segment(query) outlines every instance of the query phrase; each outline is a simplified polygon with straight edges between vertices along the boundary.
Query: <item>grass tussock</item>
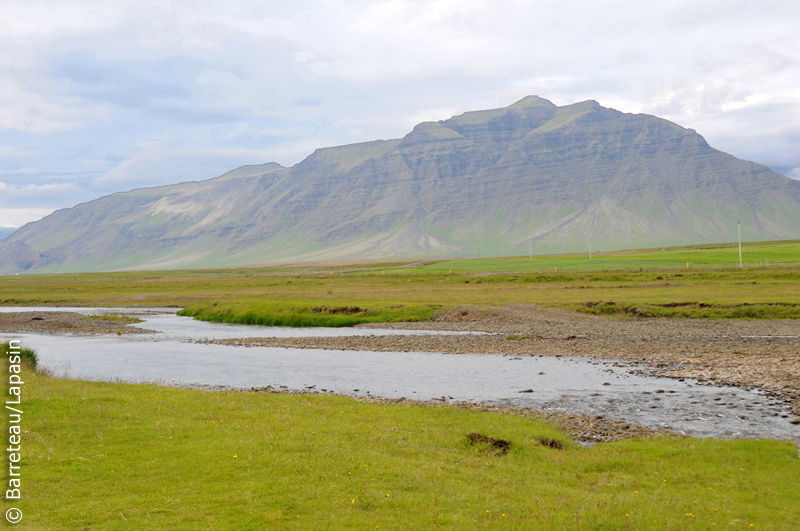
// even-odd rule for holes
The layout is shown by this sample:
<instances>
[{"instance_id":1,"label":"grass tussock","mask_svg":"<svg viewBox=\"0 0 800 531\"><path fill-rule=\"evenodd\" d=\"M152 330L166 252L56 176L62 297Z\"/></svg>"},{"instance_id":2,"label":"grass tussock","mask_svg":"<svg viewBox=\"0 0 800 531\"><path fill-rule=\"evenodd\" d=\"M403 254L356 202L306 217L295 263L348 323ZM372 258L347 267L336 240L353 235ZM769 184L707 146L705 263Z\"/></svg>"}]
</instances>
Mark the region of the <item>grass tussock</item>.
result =
<instances>
[{"instance_id":1,"label":"grass tussock","mask_svg":"<svg viewBox=\"0 0 800 531\"><path fill-rule=\"evenodd\" d=\"M152 386L75 381L28 375L24 397L26 427L22 465L24 498L18 504L24 515L21 529L57 531L85 528L110 530L219 529L469 529L655 529L718 528L794 529L800 518L800 461L794 444L767 440L637 439L582 448L552 426L522 417L449 408L366 404L347 397L261 393L208 392Z\"/></svg>"},{"instance_id":2,"label":"grass tussock","mask_svg":"<svg viewBox=\"0 0 800 531\"><path fill-rule=\"evenodd\" d=\"M494 455L502 456L507 454L510 450L512 446L511 442L505 439L501 439L473 432L466 435L470 445L487 445L487 452Z\"/></svg>"},{"instance_id":3,"label":"grass tussock","mask_svg":"<svg viewBox=\"0 0 800 531\"><path fill-rule=\"evenodd\" d=\"M23 367L43 376L47 376L51 373L47 369L40 367L38 357L35 351L31 349L22 347L19 352L20 363ZM6 366L8 363L8 358L10 354L10 344L6 342L4 343L0 343L0 357L2 357Z\"/></svg>"}]
</instances>

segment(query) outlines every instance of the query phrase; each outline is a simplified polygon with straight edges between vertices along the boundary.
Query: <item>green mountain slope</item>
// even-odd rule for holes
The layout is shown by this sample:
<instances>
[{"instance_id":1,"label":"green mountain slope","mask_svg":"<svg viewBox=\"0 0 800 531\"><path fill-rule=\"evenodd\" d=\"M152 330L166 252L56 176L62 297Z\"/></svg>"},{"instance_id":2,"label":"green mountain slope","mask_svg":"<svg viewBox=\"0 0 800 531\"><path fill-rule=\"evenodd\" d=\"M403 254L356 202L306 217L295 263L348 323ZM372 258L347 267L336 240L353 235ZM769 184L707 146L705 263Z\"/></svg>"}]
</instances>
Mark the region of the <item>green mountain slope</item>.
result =
<instances>
[{"instance_id":1,"label":"green mountain slope","mask_svg":"<svg viewBox=\"0 0 800 531\"><path fill-rule=\"evenodd\" d=\"M590 101L559 107L532 95L506 108L466 113L448 120L418 124L405 138L321 149L291 168L270 164L243 167L215 179L115 194L59 212L27 225L1 243L0 271L83 271L138 268L205 267L330 258L528 254L582 251L623 249L736 240L736 221L741 221L743 238L750 241L800 238L800 183L760 166L712 149L697 132L656 117L621 113Z\"/></svg>"}]
</instances>

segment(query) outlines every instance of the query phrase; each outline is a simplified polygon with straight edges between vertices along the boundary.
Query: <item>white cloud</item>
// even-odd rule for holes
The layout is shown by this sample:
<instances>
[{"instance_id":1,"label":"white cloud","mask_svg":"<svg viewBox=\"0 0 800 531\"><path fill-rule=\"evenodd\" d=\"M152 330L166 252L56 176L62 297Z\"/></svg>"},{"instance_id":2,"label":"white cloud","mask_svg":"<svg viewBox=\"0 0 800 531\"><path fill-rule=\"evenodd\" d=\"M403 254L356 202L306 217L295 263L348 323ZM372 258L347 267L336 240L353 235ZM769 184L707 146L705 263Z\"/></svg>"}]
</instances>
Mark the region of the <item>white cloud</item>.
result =
<instances>
[{"instance_id":1,"label":"white cloud","mask_svg":"<svg viewBox=\"0 0 800 531\"><path fill-rule=\"evenodd\" d=\"M0 130L8 129L37 134L48 134L71 129L77 126L73 112L68 108L55 104L38 94L28 86L26 86L4 73L0 72Z\"/></svg>"},{"instance_id":2,"label":"white cloud","mask_svg":"<svg viewBox=\"0 0 800 531\"><path fill-rule=\"evenodd\" d=\"M795 179L800 180L800 167L798 167L793 169L789 172L787 176L792 178Z\"/></svg>"},{"instance_id":3,"label":"white cloud","mask_svg":"<svg viewBox=\"0 0 800 531\"><path fill-rule=\"evenodd\" d=\"M39 220L55 211L55 209L39 208L0 208L0 227L10 227L14 228L23 226L27 223Z\"/></svg>"},{"instance_id":4,"label":"white cloud","mask_svg":"<svg viewBox=\"0 0 800 531\"><path fill-rule=\"evenodd\" d=\"M0 143L0 160L5 159L26 159L45 156L49 153L45 151L29 150L25 151L19 150L9 146L1 145Z\"/></svg>"},{"instance_id":5,"label":"white cloud","mask_svg":"<svg viewBox=\"0 0 800 531\"><path fill-rule=\"evenodd\" d=\"M277 128L269 128L260 130L257 134L264 136L277 137L297 137L308 136L312 134L312 130L307 127L297 126L299 127L285 128L281 129Z\"/></svg>"}]
</instances>

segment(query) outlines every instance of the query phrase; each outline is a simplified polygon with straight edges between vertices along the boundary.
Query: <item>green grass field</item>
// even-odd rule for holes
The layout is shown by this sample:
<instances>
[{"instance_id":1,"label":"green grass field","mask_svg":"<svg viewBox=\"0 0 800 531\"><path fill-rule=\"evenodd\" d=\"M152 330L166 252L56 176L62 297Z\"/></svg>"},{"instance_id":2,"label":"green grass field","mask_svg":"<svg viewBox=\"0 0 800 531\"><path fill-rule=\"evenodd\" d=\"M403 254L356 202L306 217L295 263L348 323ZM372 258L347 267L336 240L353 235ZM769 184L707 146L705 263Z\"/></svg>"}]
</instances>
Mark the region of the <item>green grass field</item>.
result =
<instances>
[{"instance_id":1,"label":"green grass field","mask_svg":"<svg viewBox=\"0 0 800 531\"><path fill-rule=\"evenodd\" d=\"M462 271L574 271L592 271L614 269L685 269L688 263L689 268L736 268L739 260L738 243L711 244L653 249L619 251L608 253L594 254L590 261L588 253L582 254L523 257L493 258L466 260L455 260L438 262L425 266L431 269L452 269ZM789 266L800 266L800 241L796 240L770 242L757 242L743 244L743 267Z\"/></svg>"},{"instance_id":2,"label":"green grass field","mask_svg":"<svg viewBox=\"0 0 800 531\"><path fill-rule=\"evenodd\" d=\"M518 416L455 409L366 404L347 397L199 391L144 385L74 381L35 375L28 370L24 394L22 484L23 498L19 503L4 502L5 508L16 506L24 513L18 529L57 531L62 530L329 529L795 529L800 516L800 460L794 444L767 440L637 439L585 448L573 443L553 426ZM469 444L470 432L511 441L510 451L502 456L488 443ZM543 445L541 441L560 440L564 450Z\"/></svg>"},{"instance_id":3,"label":"green grass field","mask_svg":"<svg viewBox=\"0 0 800 531\"><path fill-rule=\"evenodd\" d=\"M467 305L501 305L520 302L623 317L652 316L695 318L800 318L800 266L793 265L800 256L800 241L745 244L746 256L759 260L740 270L727 261L736 250L729 245L677 248L613 253L590 262L584 257L568 256L449 261L326 267L284 267L40 275L0 276L0 305L169 306L186 307L185 314L216 321L299 326L343 326L366 322L427 320L440 308Z\"/></svg>"}]
</instances>

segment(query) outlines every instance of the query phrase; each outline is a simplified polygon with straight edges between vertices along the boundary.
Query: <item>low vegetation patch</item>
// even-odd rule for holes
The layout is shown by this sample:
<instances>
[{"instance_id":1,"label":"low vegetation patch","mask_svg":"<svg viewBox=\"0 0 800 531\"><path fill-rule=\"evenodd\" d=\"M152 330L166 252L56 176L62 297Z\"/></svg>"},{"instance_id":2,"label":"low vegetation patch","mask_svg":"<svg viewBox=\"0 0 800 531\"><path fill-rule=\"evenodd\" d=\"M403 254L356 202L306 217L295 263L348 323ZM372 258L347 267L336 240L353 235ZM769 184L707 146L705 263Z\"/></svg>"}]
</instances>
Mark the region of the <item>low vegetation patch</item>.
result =
<instances>
[{"instance_id":1,"label":"low vegetation patch","mask_svg":"<svg viewBox=\"0 0 800 531\"><path fill-rule=\"evenodd\" d=\"M538 437L537 440L542 446L553 449L562 450L566 447L564 443L560 440L551 438L543 437Z\"/></svg>"},{"instance_id":2,"label":"low vegetation patch","mask_svg":"<svg viewBox=\"0 0 800 531\"><path fill-rule=\"evenodd\" d=\"M355 304L331 306L322 304L304 304L265 302L220 302L210 304L192 305L180 311L179 315L190 316L200 320L230 323L273 326L310 327L314 326L337 327L350 326L371 322L405 322L429 320L439 306L430 304L411 304L361 305Z\"/></svg>"},{"instance_id":3,"label":"low vegetation patch","mask_svg":"<svg viewBox=\"0 0 800 531\"><path fill-rule=\"evenodd\" d=\"M88 321L98 320L105 321L124 323L128 324L145 322L143 320L134 317L121 315L117 314L104 314L100 315L93 315L85 316L84 319Z\"/></svg>"},{"instance_id":4,"label":"low vegetation patch","mask_svg":"<svg viewBox=\"0 0 800 531\"><path fill-rule=\"evenodd\" d=\"M509 340L514 340L518 341L528 339L543 339L543 336L540 334L510 334L505 338Z\"/></svg>"},{"instance_id":5,"label":"low vegetation patch","mask_svg":"<svg viewBox=\"0 0 800 531\"><path fill-rule=\"evenodd\" d=\"M773 303L753 303L719 304L700 302L673 302L661 304L649 303L618 303L614 301L591 301L575 306L578 312L618 317L650 318L654 317L675 318L739 319L800 319L800 303L779 302Z\"/></svg>"}]
</instances>

